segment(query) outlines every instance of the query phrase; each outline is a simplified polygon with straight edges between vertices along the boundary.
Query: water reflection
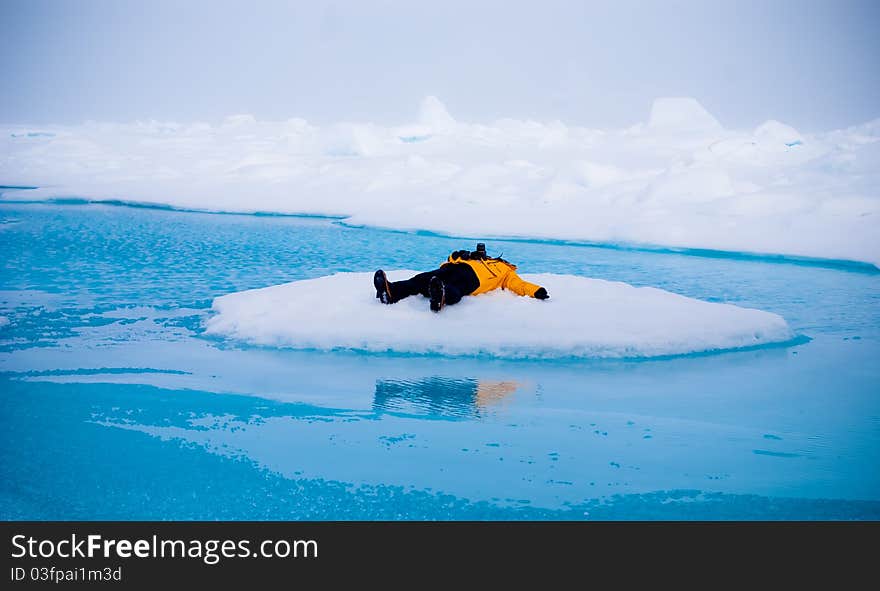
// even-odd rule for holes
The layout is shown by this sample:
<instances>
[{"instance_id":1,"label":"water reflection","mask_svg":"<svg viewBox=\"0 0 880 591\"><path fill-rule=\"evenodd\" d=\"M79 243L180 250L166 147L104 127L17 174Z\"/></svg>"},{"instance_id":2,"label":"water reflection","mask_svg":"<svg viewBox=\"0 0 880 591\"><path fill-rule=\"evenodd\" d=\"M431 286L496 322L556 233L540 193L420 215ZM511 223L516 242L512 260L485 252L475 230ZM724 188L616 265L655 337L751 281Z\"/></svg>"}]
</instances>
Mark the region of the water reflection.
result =
<instances>
[{"instance_id":1,"label":"water reflection","mask_svg":"<svg viewBox=\"0 0 880 591\"><path fill-rule=\"evenodd\" d=\"M453 420L475 418L481 416L523 387L519 382L507 380L502 381L470 378L450 378L434 376L416 380L397 380L391 379L377 380L372 408L377 414L388 413L400 415Z\"/></svg>"}]
</instances>

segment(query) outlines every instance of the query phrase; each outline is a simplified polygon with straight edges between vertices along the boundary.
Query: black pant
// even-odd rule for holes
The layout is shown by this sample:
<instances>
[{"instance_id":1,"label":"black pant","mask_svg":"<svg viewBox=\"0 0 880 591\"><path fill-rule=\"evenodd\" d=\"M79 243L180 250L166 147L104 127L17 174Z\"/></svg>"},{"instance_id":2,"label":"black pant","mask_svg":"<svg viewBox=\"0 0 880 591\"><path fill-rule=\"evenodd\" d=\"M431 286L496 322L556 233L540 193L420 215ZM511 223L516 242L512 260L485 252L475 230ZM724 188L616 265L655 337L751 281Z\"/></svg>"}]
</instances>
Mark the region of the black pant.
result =
<instances>
[{"instance_id":1,"label":"black pant","mask_svg":"<svg viewBox=\"0 0 880 591\"><path fill-rule=\"evenodd\" d=\"M435 270L418 274L407 280L390 283L391 298L392 302L396 302L408 296L420 294L426 297L430 297L428 288L430 280L433 276L437 276L443 281L445 288L445 305L451 305L460 301L463 296L471 293L479 287L479 279L471 267L465 263L451 263L446 264Z\"/></svg>"}]
</instances>

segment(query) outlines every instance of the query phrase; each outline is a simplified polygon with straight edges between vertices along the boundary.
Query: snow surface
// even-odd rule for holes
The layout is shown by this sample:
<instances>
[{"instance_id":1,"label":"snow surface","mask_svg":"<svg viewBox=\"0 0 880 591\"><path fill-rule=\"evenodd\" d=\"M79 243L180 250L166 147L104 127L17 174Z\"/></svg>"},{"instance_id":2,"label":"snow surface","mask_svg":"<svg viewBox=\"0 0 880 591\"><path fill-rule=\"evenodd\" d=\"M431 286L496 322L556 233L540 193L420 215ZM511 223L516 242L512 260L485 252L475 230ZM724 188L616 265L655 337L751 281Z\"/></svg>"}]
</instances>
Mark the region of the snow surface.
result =
<instances>
[{"instance_id":1,"label":"snow surface","mask_svg":"<svg viewBox=\"0 0 880 591\"><path fill-rule=\"evenodd\" d=\"M206 328L207 334L223 336L257 345L323 350L346 349L376 352L429 353L452 355L485 355L510 358L610 358L663 356L739 348L788 341L794 336L783 318L770 312L698 300L650 287L637 288L625 283L554 274L522 275L527 280L547 287L552 299L541 301L499 290L468 298L435 314L429 310L426 297L410 297L388 307L377 301L372 284L372 273L341 273L333 275L231 294L216 298ZM417 272L402 270L387 272L391 281L406 278Z\"/></svg>"},{"instance_id":2,"label":"snow surface","mask_svg":"<svg viewBox=\"0 0 880 591\"><path fill-rule=\"evenodd\" d=\"M301 119L264 123L249 115L231 116L219 124L140 122L132 124L88 123L77 126L0 126L0 184L41 186L28 192L6 192L5 199L69 197L140 202L211 211L305 213L350 216L349 223L432 231L476 238L525 237L631 243L818 257L880 263L880 119L849 129L806 135L783 123L769 120L753 130L727 130L693 98L657 98L646 122L619 131L569 127L558 121L543 122L502 119L486 124L458 122L436 97L427 97L413 123L394 127L345 122L319 127Z\"/></svg>"}]
</instances>

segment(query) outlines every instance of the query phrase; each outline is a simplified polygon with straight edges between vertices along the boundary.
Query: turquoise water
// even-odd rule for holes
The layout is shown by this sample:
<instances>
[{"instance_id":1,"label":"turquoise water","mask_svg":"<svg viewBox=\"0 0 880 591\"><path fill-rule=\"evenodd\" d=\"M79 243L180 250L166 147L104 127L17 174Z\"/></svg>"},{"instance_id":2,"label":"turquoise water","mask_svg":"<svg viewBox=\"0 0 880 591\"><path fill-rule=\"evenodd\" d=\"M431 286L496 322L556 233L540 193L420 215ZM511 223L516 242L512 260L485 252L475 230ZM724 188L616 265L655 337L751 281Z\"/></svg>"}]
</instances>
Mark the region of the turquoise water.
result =
<instances>
[{"instance_id":1,"label":"turquoise water","mask_svg":"<svg viewBox=\"0 0 880 591\"><path fill-rule=\"evenodd\" d=\"M520 241L485 241L526 272L568 273L658 287L702 299L760 308L781 314L802 339L792 346L644 361L516 361L420 356L301 352L251 347L204 336L202 327L214 296L342 271L371 271L377 268L433 268L451 250L471 246L471 240L348 227L333 219L211 214L92 204L32 204L0 203L0 315L10 320L0 333L0 519L879 519L880 508L880 274L866 267L690 252L681 253Z\"/></svg>"}]
</instances>

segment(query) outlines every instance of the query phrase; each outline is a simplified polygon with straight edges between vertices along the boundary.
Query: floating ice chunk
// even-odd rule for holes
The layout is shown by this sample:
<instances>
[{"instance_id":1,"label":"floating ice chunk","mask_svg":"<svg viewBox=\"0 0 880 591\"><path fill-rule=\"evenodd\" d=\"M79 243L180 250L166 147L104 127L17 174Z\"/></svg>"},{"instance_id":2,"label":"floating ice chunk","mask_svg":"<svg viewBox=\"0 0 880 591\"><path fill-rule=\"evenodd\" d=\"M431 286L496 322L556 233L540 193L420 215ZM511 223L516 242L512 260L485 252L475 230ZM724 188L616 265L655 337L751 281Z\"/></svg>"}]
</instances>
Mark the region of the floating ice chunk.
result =
<instances>
[{"instance_id":1,"label":"floating ice chunk","mask_svg":"<svg viewBox=\"0 0 880 591\"><path fill-rule=\"evenodd\" d=\"M0 317L0 328L2 328L10 323L9 319L7 317L1 316Z\"/></svg>"},{"instance_id":2,"label":"floating ice chunk","mask_svg":"<svg viewBox=\"0 0 880 591\"><path fill-rule=\"evenodd\" d=\"M213 315L207 322L207 333L259 345L321 350L344 349L375 352L426 353L450 355L484 355L509 358L609 358L665 356L745 347L787 341L794 336L783 318L773 313L725 304L711 303L652 288L637 288L624 283L555 274L523 275L529 280L547 287L552 299L541 301L500 290L465 299L437 314L431 312L424 296L409 297L391 306L382 305L374 296L371 273L342 273L323 277L230 294L213 300ZM400 270L387 273L392 281L410 277L415 271Z\"/></svg>"},{"instance_id":3,"label":"floating ice chunk","mask_svg":"<svg viewBox=\"0 0 880 591\"><path fill-rule=\"evenodd\" d=\"M696 99L687 97L675 98L657 98L653 103L650 116L649 126L653 131L674 132L716 132L722 130L722 126Z\"/></svg>"}]
</instances>

